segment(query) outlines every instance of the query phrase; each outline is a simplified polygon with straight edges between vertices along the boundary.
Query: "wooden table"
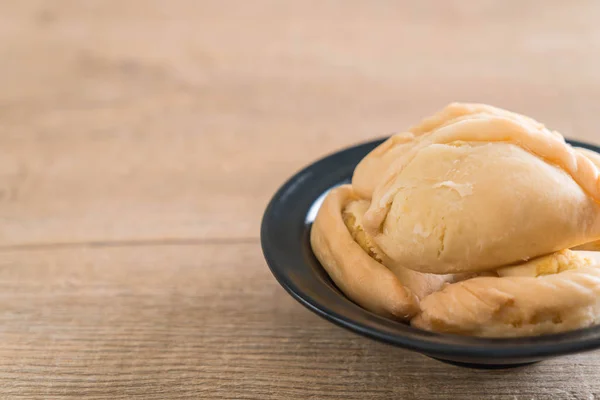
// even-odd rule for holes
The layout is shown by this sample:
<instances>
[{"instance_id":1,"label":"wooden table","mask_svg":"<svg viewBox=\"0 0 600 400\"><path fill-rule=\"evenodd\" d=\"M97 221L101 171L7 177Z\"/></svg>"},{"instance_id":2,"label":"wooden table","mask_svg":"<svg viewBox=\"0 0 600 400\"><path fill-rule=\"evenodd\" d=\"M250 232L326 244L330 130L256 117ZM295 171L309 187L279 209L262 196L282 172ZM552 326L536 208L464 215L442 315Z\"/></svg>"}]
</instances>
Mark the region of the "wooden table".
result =
<instances>
[{"instance_id":1,"label":"wooden table","mask_svg":"<svg viewBox=\"0 0 600 400\"><path fill-rule=\"evenodd\" d=\"M359 399L477 397L524 399L591 399L600 394L600 353L577 355L516 370L492 372L464 370L364 339L321 320L291 299L275 281L264 262L259 244L259 222L267 201L283 180L307 163L340 147L400 130L454 100L487 102L529 114L571 137L600 143L598 107L600 103L600 3L553 1L513 2L271 1L6 1L0 6L0 398L189 399Z\"/></svg>"}]
</instances>

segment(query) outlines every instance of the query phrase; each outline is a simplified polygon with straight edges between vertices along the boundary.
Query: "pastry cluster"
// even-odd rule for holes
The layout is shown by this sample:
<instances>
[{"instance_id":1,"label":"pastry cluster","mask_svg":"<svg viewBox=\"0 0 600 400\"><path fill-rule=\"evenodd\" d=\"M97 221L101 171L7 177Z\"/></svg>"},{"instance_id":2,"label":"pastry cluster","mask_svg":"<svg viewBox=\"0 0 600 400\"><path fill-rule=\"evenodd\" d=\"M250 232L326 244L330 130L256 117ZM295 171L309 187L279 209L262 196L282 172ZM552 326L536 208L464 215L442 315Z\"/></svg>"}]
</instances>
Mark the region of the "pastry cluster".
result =
<instances>
[{"instance_id":1,"label":"pastry cluster","mask_svg":"<svg viewBox=\"0 0 600 400\"><path fill-rule=\"evenodd\" d=\"M559 133L549 130L531 118L487 105L454 103L406 132L394 135L366 156L356 168L351 184L334 188L326 197L312 226L311 241L313 251L336 285L354 302L377 314L408 322L421 329L466 335L496 337L539 335L586 327L600 322L600 253L570 250L575 248L596 249L600 238L600 154L571 147Z\"/></svg>"}]
</instances>

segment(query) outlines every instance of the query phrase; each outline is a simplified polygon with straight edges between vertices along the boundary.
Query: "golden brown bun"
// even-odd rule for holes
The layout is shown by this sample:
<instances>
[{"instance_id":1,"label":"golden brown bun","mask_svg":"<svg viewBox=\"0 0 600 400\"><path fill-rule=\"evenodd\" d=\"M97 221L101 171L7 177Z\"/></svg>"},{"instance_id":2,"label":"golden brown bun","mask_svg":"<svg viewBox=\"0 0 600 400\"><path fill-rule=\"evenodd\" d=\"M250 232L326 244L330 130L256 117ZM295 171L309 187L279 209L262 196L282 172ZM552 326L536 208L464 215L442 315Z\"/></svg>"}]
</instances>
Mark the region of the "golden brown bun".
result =
<instances>
[{"instance_id":1,"label":"golden brown bun","mask_svg":"<svg viewBox=\"0 0 600 400\"><path fill-rule=\"evenodd\" d=\"M586 254L560 254L543 260L535 260L518 267L513 267L512 276L497 277L480 277L449 285L421 301L422 313L412 320L411 325L422 329L448 333L489 337L528 336L561 332L591 326L600 320L600 265L597 260L585 260ZM538 267L548 263L554 265L555 270L564 272L537 275Z\"/></svg>"},{"instance_id":2,"label":"golden brown bun","mask_svg":"<svg viewBox=\"0 0 600 400\"><path fill-rule=\"evenodd\" d=\"M353 186L363 198L372 201L363 219L364 229L384 253L395 263L422 272L441 274L484 271L580 245L600 238L600 183L598 167L583 152L573 150L558 133L550 131L531 119L487 106L453 104L430 122L423 123L418 134L410 132L392 138L366 157L356 169Z\"/></svg>"},{"instance_id":3,"label":"golden brown bun","mask_svg":"<svg viewBox=\"0 0 600 400\"><path fill-rule=\"evenodd\" d=\"M352 300L366 309L381 315L407 321L419 311L417 296L407 289L391 271L374 259L370 257L352 237L343 220L342 213L348 204L358 199L350 185L344 185L334 189L328 194L319 211L311 229L311 243L313 251L320 262L337 286Z\"/></svg>"},{"instance_id":4,"label":"golden brown bun","mask_svg":"<svg viewBox=\"0 0 600 400\"><path fill-rule=\"evenodd\" d=\"M565 331L595 324L600 318L600 252L573 252L571 248L600 249L600 155L589 150L572 148L559 133L551 131L533 119L487 105L454 103L405 132L395 135L367 155L356 168L351 185L345 185L332 190L326 197L312 228L311 243L316 256L340 289L359 305L380 315L411 321L414 326L428 330L479 336L526 336Z\"/></svg>"},{"instance_id":5,"label":"golden brown bun","mask_svg":"<svg viewBox=\"0 0 600 400\"><path fill-rule=\"evenodd\" d=\"M392 262L386 254L382 252L369 235L364 230L362 223L363 216L369 206L369 202L364 200L360 200L349 203L343 211L343 218L348 229L355 242L359 244L366 253L392 271L403 285L405 286L420 299L440 289L446 283L453 282L460 278L453 275L442 275L426 274L414 271Z\"/></svg>"},{"instance_id":6,"label":"golden brown bun","mask_svg":"<svg viewBox=\"0 0 600 400\"><path fill-rule=\"evenodd\" d=\"M588 252L579 252L568 250L564 250L545 256L543 256L522 264L500 268L495 271L499 277L524 276L537 277L545 275L557 274L568 270L581 268L589 266L600 261L600 252L597 257L589 257L589 254L595 254Z\"/></svg>"},{"instance_id":7,"label":"golden brown bun","mask_svg":"<svg viewBox=\"0 0 600 400\"><path fill-rule=\"evenodd\" d=\"M600 154L597 153L588 149L580 148L575 149L587 157L600 169ZM575 250L592 251L600 251L600 240L594 241L574 248Z\"/></svg>"},{"instance_id":8,"label":"golden brown bun","mask_svg":"<svg viewBox=\"0 0 600 400\"><path fill-rule=\"evenodd\" d=\"M396 134L376 148L361 161L355 170L352 182L353 187L356 193L363 198L370 200L378 183L378 178L383 176L396 159L414 145L415 138L429 133L438 128L445 126L459 118L482 114L501 116L523 122L531 127L544 130L553 135L559 140L565 141L559 133L547 131L542 124L528 117L495 107L483 104L451 103L433 116L426 118L419 124L402 133Z\"/></svg>"}]
</instances>

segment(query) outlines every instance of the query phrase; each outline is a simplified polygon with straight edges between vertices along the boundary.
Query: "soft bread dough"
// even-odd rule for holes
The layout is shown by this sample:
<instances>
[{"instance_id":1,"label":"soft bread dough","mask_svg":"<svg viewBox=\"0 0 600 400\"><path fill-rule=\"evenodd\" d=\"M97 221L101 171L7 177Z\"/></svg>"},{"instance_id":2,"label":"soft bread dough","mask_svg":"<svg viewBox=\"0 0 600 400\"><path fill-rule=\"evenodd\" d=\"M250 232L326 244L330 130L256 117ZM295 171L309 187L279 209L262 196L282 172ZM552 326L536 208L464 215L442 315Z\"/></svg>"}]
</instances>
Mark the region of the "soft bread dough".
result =
<instances>
[{"instance_id":1,"label":"soft bread dough","mask_svg":"<svg viewBox=\"0 0 600 400\"><path fill-rule=\"evenodd\" d=\"M396 263L421 272L443 274L484 271L583 244L600 238L600 184L598 168L587 156L567 145L559 134L549 131L534 121L508 112L492 114L483 112L463 115L442 124L428 124L437 128L427 133L400 135L401 140L392 138L382 157L394 153L393 161L386 161L387 169L382 175L370 177L377 183L373 191L370 206L364 217L364 228L378 246ZM360 186L361 177L355 177L353 187ZM372 194L364 188L362 197Z\"/></svg>"},{"instance_id":2,"label":"soft bread dough","mask_svg":"<svg viewBox=\"0 0 600 400\"><path fill-rule=\"evenodd\" d=\"M503 143L487 144L433 145L424 148L398 175L390 197L390 206L380 227L369 230L368 210L364 217L365 231L372 236L375 243L394 261L417 271L442 274L485 271L582 244L600 236L600 204L596 202L563 170L547 163L516 145Z\"/></svg>"},{"instance_id":3,"label":"soft bread dough","mask_svg":"<svg viewBox=\"0 0 600 400\"><path fill-rule=\"evenodd\" d=\"M575 149L587 157L600 169L600 154L597 153L588 149L580 148ZM576 247L575 250L599 251L600 251L600 240L592 242Z\"/></svg>"},{"instance_id":4,"label":"soft bread dough","mask_svg":"<svg viewBox=\"0 0 600 400\"><path fill-rule=\"evenodd\" d=\"M528 117L495 107L483 104L452 103L432 116L425 119L419 124L410 128L408 132L396 134L376 148L359 163L353 175L352 184L355 192L365 199L371 199L379 178L383 176L396 159L414 145L414 140L418 137L430 133L434 130L466 117L487 115L504 117L522 123L531 128L540 130L547 134L553 135L558 140L564 142L564 138L558 133L549 131L540 123Z\"/></svg>"},{"instance_id":5,"label":"soft bread dough","mask_svg":"<svg viewBox=\"0 0 600 400\"><path fill-rule=\"evenodd\" d=\"M399 265L394 264L385 253L383 253L368 234L364 230L362 224L362 218L369 205L369 201L360 200L349 203L343 212L343 219L352 237L362 248L368 255L390 269L403 285L405 286L420 299L440 289L446 283L459 280L463 277L451 275L442 275L426 274L414 271Z\"/></svg>"},{"instance_id":6,"label":"soft bread dough","mask_svg":"<svg viewBox=\"0 0 600 400\"><path fill-rule=\"evenodd\" d=\"M323 203L312 226L311 233L311 243L313 251L317 258L335 283L348 297L364 308L380 315L402 320L407 320L415 315L419 310L417 297L406 287L399 280L393 273L380 263L368 255L352 237L345 224L342 217L343 211L349 203L358 200L358 196L353 192L351 185L343 185L330 191Z\"/></svg>"},{"instance_id":7,"label":"soft bread dough","mask_svg":"<svg viewBox=\"0 0 600 400\"><path fill-rule=\"evenodd\" d=\"M452 103L446 108L403 133L395 135L367 155L356 168L351 185L345 185L332 190L326 198L312 227L311 242L315 254L339 288L356 303L377 314L411 322L415 327L441 332L490 337L539 335L585 327L600 322L600 253L565 250L600 246L600 155L588 150L571 148L559 133L551 131L533 119L488 105Z\"/></svg>"},{"instance_id":8,"label":"soft bread dough","mask_svg":"<svg viewBox=\"0 0 600 400\"><path fill-rule=\"evenodd\" d=\"M588 149L582 148L576 148L576 151L585 156L593 163L599 168L600 168L600 154L597 153Z\"/></svg>"},{"instance_id":9,"label":"soft bread dough","mask_svg":"<svg viewBox=\"0 0 600 400\"><path fill-rule=\"evenodd\" d=\"M577 252L569 250L564 250L545 256L543 256L520 265L499 268L496 272L499 277L522 276L539 277L539 276L555 274L568 270L581 268L589 266L594 262L600 263L600 257L590 257L586 256L590 252Z\"/></svg>"},{"instance_id":10,"label":"soft bread dough","mask_svg":"<svg viewBox=\"0 0 600 400\"><path fill-rule=\"evenodd\" d=\"M479 277L449 285L421 301L422 312L411 321L412 325L421 329L458 334L489 337L507 337L536 335L561 332L590 326L600 322L600 266L595 262L590 266L581 267L561 266L563 272L535 277L526 274L496 278L492 277ZM525 271L530 269L524 266Z\"/></svg>"}]
</instances>

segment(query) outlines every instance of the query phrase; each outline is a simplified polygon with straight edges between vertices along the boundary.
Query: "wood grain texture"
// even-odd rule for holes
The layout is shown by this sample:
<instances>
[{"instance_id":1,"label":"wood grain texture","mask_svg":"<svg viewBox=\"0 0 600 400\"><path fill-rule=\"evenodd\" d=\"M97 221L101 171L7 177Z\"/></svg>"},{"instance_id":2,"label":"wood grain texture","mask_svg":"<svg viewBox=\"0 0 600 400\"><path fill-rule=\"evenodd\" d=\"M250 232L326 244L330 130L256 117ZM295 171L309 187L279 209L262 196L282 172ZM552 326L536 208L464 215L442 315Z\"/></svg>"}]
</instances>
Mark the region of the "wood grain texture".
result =
<instances>
[{"instance_id":1,"label":"wood grain texture","mask_svg":"<svg viewBox=\"0 0 600 400\"><path fill-rule=\"evenodd\" d=\"M512 371L472 371L449 366L416 354L369 341L323 321L300 306L279 287L265 266L257 242L247 244L77 247L49 250L3 252L0 258L0 292L3 300L0 320L0 394L7 398L52 398L67 396L103 399L137 398L278 399L284 398L347 399L417 398L438 399L486 395L491 398L544 399L558 398L587 399L600 392L598 377L598 353L568 357Z\"/></svg>"},{"instance_id":2,"label":"wood grain texture","mask_svg":"<svg viewBox=\"0 0 600 400\"><path fill-rule=\"evenodd\" d=\"M517 1L319 1L73 0L0 2L0 298L0 398L82 398L332 399L443 398L592 399L600 394L600 360L597 353L568 357L513 371L489 372L462 370L358 337L320 320L290 299L271 277L259 251L258 235L260 218L267 201L283 180L307 163L338 148L401 130L453 100L485 102L529 114L568 136L600 143L597 108L600 103L599 2Z\"/></svg>"}]
</instances>

